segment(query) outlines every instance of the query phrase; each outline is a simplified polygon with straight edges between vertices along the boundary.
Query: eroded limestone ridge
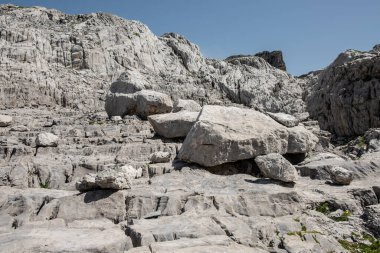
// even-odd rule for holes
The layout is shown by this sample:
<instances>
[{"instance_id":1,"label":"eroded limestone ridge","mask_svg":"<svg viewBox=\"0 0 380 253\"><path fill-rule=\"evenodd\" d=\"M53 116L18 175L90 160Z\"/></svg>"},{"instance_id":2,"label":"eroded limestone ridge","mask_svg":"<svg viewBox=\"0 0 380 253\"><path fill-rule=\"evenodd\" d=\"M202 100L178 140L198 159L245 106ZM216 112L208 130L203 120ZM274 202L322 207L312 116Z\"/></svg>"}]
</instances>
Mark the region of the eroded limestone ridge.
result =
<instances>
[{"instance_id":1,"label":"eroded limestone ridge","mask_svg":"<svg viewBox=\"0 0 380 253\"><path fill-rule=\"evenodd\" d=\"M165 253L244 252L308 253L321 252L378 252L380 243L380 129L378 123L378 69L379 45L369 52L347 51L325 69L297 78L273 67L261 57L251 56L231 57L223 61L204 59L197 46L177 34L169 33L157 38L144 24L107 14L68 15L40 7L25 8L12 5L0 5L0 12L0 237L0 252L113 252Z\"/></svg>"},{"instance_id":2,"label":"eroded limestone ridge","mask_svg":"<svg viewBox=\"0 0 380 253\"><path fill-rule=\"evenodd\" d=\"M305 107L302 98L302 83L288 74L273 67L260 57L251 57L250 64L206 59L201 55L198 47L180 35L171 33L156 36L144 25L136 21L126 20L110 14L98 13L79 15L68 15L55 10L36 7L27 8L10 5L1 5L0 10L1 75L0 106L4 108L44 105L54 106L58 105L83 110L103 110L104 95L112 81L132 82L136 89L152 89L170 94L174 98L191 98L204 103L222 104L234 102L275 112L280 111L291 113L303 112Z\"/></svg>"}]
</instances>

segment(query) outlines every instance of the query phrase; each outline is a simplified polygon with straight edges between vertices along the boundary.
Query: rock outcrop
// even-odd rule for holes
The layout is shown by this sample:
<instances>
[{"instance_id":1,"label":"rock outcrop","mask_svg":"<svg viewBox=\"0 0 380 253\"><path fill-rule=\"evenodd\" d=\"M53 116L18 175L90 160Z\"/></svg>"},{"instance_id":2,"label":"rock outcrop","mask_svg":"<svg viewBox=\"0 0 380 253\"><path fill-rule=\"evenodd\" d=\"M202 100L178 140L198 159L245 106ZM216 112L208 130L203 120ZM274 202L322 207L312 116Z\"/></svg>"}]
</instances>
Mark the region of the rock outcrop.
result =
<instances>
[{"instance_id":1,"label":"rock outcrop","mask_svg":"<svg viewBox=\"0 0 380 253\"><path fill-rule=\"evenodd\" d=\"M268 62L271 65L275 67L284 71L286 71L286 67L285 63L283 59L283 56L281 51L274 51L270 52L268 51L264 51L256 54L254 55L262 58Z\"/></svg>"},{"instance_id":2,"label":"rock outcrop","mask_svg":"<svg viewBox=\"0 0 380 253\"><path fill-rule=\"evenodd\" d=\"M378 94L380 93L380 57L375 51L363 52L352 50L348 50L338 56L336 60L329 66L318 74L316 79L311 82L311 87L307 99L307 109L312 117L317 119L322 129L327 130L339 136L356 136L364 134L370 128L375 128L380 126L380 118L379 114L380 108L380 98Z\"/></svg>"},{"instance_id":3,"label":"rock outcrop","mask_svg":"<svg viewBox=\"0 0 380 253\"><path fill-rule=\"evenodd\" d=\"M379 240L380 159L379 130L374 128L347 143L345 138L336 138L334 143L330 142L331 133L321 130L315 118L331 118L323 129L335 126L333 110L324 104L326 97L341 99L329 85L342 87L342 92L352 84L364 94L361 88L371 86L369 102L361 97L345 107L351 113L346 122L338 121L337 130L356 129L358 117L367 109L369 117L376 116L376 97L378 47L367 53L352 53L352 59L341 57L329 68L297 78L275 68L262 58L255 56L233 57L222 61L203 58L197 46L178 34L169 33L157 38L144 24L107 14L66 15L60 12L39 7L20 7L13 5L0 5L0 107L2 115L10 115L13 121L0 128L0 252L147 252L279 252L345 252L348 245L353 248L364 247L378 250ZM305 110L305 98L314 108L309 115ZM311 104L313 94L322 94L316 101L322 104ZM357 73L370 73L368 77L356 76ZM372 124L363 122L363 130Z\"/></svg>"}]
</instances>

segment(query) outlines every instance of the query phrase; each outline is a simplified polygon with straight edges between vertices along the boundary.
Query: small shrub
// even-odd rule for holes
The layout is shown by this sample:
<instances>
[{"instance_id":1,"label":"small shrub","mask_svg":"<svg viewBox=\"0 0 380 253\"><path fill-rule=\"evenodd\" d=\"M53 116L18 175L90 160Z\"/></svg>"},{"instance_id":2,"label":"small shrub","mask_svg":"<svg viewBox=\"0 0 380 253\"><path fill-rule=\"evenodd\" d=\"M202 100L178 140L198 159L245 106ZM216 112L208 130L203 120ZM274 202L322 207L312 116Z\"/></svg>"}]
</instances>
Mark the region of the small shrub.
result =
<instances>
[{"instance_id":1,"label":"small shrub","mask_svg":"<svg viewBox=\"0 0 380 253\"><path fill-rule=\"evenodd\" d=\"M349 216L351 216L352 215L350 211L349 210L345 210L339 217L332 217L332 219L338 222L344 221L348 221L349 220Z\"/></svg>"},{"instance_id":2,"label":"small shrub","mask_svg":"<svg viewBox=\"0 0 380 253\"><path fill-rule=\"evenodd\" d=\"M380 240L377 239L371 236L372 235L364 234L360 237L362 238L356 238L357 234L355 234L355 239L358 239L367 241L369 243L363 242L353 242L345 240L339 240L339 242L343 248L347 250L352 253L379 253L380 251Z\"/></svg>"},{"instance_id":3,"label":"small shrub","mask_svg":"<svg viewBox=\"0 0 380 253\"><path fill-rule=\"evenodd\" d=\"M317 206L315 210L326 215L330 213L330 209L328 203L324 202L326 203L322 203Z\"/></svg>"}]
</instances>

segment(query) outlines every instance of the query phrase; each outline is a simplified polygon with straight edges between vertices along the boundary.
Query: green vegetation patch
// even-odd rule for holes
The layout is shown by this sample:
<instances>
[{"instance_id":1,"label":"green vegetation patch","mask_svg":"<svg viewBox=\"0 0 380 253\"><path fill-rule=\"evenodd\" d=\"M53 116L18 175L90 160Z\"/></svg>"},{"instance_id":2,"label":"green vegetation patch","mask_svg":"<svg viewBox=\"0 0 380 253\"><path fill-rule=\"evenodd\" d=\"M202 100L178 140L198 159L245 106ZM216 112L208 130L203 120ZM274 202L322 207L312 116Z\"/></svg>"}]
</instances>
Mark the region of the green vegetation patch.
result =
<instances>
[{"instance_id":1,"label":"green vegetation patch","mask_svg":"<svg viewBox=\"0 0 380 253\"><path fill-rule=\"evenodd\" d=\"M353 253L379 253L380 251L380 240L377 239L368 234L364 234L361 236L356 235L358 234L353 234L352 236L354 240L353 241L353 242L345 240L339 240L339 242L342 246L344 248L350 252Z\"/></svg>"}]
</instances>

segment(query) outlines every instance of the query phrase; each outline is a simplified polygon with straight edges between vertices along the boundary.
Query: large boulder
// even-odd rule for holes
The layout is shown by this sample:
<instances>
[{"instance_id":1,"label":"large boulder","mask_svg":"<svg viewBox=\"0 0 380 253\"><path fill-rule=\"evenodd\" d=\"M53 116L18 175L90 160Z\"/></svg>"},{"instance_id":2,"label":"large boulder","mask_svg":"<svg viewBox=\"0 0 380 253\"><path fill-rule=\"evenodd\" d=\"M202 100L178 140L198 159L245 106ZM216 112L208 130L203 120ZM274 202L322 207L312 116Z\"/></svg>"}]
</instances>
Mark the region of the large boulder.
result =
<instances>
[{"instance_id":1,"label":"large boulder","mask_svg":"<svg viewBox=\"0 0 380 253\"><path fill-rule=\"evenodd\" d=\"M159 92L148 90L143 90L136 93L137 113L140 117L145 118L150 115L165 113L171 112L173 105L171 98L167 95Z\"/></svg>"},{"instance_id":2,"label":"large boulder","mask_svg":"<svg viewBox=\"0 0 380 253\"><path fill-rule=\"evenodd\" d=\"M303 126L300 126L302 125L290 128L288 128L289 137L288 140L288 148L287 153L292 154L300 154L307 153L314 149L319 140L317 136L315 136L312 132L308 130Z\"/></svg>"},{"instance_id":3,"label":"large boulder","mask_svg":"<svg viewBox=\"0 0 380 253\"><path fill-rule=\"evenodd\" d=\"M272 153L276 153L285 154L288 149L288 133L287 128L281 125L269 117L255 110L232 107L228 107L207 105L203 107L197 121L188 134L178 154L179 159L188 162L193 162L208 167L241 160L253 158L257 156Z\"/></svg>"},{"instance_id":4,"label":"large boulder","mask_svg":"<svg viewBox=\"0 0 380 253\"><path fill-rule=\"evenodd\" d=\"M151 123L156 133L166 138L186 137L186 136L196 121L199 114L198 112L192 112L182 111L182 112L163 114L153 115L148 117L149 122Z\"/></svg>"},{"instance_id":5,"label":"large boulder","mask_svg":"<svg viewBox=\"0 0 380 253\"><path fill-rule=\"evenodd\" d=\"M186 111L197 112L201 111L202 108L196 101L192 100L188 100L180 99L174 104L173 111L173 112Z\"/></svg>"},{"instance_id":6,"label":"large boulder","mask_svg":"<svg viewBox=\"0 0 380 253\"><path fill-rule=\"evenodd\" d=\"M131 94L125 93L111 93L107 95L105 108L107 113L109 117L115 116L136 115L144 119L151 115L171 112L173 105L171 98L167 95L163 93L158 92L149 90L142 90Z\"/></svg>"},{"instance_id":7,"label":"large boulder","mask_svg":"<svg viewBox=\"0 0 380 253\"><path fill-rule=\"evenodd\" d=\"M12 122L12 120L13 120L11 116L4 115L0 115L0 127L5 127L9 126Z\"/></svg>"},{"instance_id":8,"label":"large boulder","mask_svg":"<svg viewBox=\"0 0 380 253\"><path fill-rule=\"evenodd\" d=\"M271 153L271 154L255 157L255 161L264 177L267 177L273 179L279 180L285 182L295 182L298 178L298 174L296 168L287 160L281 155L277 153Z\"/></svg>"},{"instance_id":9,"label":"large boulder","mask_svg":"<svg viewBox=\"0 0 380 253\"><path fill-rule=\"evenodd\" d=\"M41 133L37 135L36 140L36 145L39 147L54 147L58 146L59 137L51 133Z\"/></svg>"}]
</instances>

